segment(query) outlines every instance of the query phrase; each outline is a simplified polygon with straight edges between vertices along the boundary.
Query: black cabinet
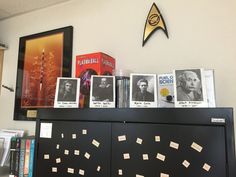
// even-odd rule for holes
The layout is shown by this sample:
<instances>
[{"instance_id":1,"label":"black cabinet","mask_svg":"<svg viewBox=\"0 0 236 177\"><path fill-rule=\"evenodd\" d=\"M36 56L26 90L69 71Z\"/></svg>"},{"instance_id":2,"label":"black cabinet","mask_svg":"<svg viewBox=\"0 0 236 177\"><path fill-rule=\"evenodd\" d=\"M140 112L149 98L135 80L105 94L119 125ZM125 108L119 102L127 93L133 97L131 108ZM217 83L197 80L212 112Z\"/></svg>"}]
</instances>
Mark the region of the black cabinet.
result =
<instances>
[{"instance_id":1,"label":"black cabinet","mask_svg":"<svg viewBox=\"0 0 236 177\"><path fill-rule=\"evenodd\" d=\"M69 176L106 177L161 177L161 174L169 175L169 177L233 177L235 161L234 142L233 123L232 108L227 108L173 109L86 109L82 110L78 109L43 109L39 110L39 119L37 120L35 161L34 172L34 177L65 177ZM51 135L45 138L42 131L48 131L48 129L42 128L42 124L51 125L49 129Z\"/></svg>"}]
</instances>

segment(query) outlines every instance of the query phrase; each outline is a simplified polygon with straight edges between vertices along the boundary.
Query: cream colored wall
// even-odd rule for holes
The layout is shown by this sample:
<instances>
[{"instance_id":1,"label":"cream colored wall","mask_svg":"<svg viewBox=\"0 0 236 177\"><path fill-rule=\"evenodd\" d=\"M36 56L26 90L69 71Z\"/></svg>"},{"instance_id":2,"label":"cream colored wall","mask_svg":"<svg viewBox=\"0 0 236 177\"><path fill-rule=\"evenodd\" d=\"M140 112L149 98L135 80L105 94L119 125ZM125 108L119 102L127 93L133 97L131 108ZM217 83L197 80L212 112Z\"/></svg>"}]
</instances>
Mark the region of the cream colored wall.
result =
<instances>
[{"instance_id":1,"label":"cream colored wall","mask_svg":"<svg viewBox=\"0 0 236 177\"><path fill-rule=\"evenodd\" d=\"M72 0L72 1L55 6L0 21L0 41L8 45L9 49L5 51L3 75L3 84L15 87L17 65L19 37L41 32L70 25L74 26L73 61L76 55L98 51L102 51L116 58L117 68L130 69L135 72L146 73L163 73L170 72L174 69L189 68L210 68L215 69L217 106L232 107L236 108L236 76L235 72L236 60L236 21L235 0L200 0L196 1L182 0L175 1L170 0L155 1L165 19L169 34L168 40L162 31L157 31L149 40L143 48L142 45L142 38L146 17L154 0ZM14 99L14 94L3 88L0 98L0 128L23 128L34 134L35 123L24 121L13 121ZM73 63L73 73L74 71L74 61Z\"/></svg>"}]
</instances>

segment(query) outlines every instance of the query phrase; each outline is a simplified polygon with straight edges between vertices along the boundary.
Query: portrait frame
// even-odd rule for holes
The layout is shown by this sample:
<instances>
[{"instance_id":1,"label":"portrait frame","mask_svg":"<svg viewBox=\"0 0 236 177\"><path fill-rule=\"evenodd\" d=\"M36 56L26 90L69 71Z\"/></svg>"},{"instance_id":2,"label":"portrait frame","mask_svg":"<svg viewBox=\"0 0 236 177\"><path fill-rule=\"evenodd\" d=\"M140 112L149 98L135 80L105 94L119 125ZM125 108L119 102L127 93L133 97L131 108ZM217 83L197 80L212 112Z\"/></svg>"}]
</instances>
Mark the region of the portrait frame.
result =
<instances>
[{"instance_id":1,"label":"portrait frame","mask_svg":"<svg viewBox=\"0 0 236 177\"><path fill-rule=\"evenodd\" d=\"M54 108L54 100L56 88L57 77L71 77L72 63L72 53L73 31L73 26L67 26L65 27L56 29L26 36L20 37L19 41L18 64L17 70L16 89L15 95L14 120L35 120L37 117L37 110L41 108Z\"/></svg>"},{"instance_id":2,"label":"portrait frame","mask_svg":"<svg viewBox=\"0 0 236 177\"><path fill-rule=\"evenodd\" d=\"M156 108L157 106L157 75L155 74L147 74L131 73L130 76L130 107L133 108ZM148 83L147 90L148 94L146 94L146 100L140 100L136 98L138 94L139 88L138 83L140 79L145 79Z\"/></svg>"},{"instance_id":3,"label":"portrait frame","mask_svg":"<svg viewBox=\"0 0 236 177\"><path fill-rule=\"evenodd\" d=\"M204 69L203 68L200 68L196 69L187 69L175 70L173 71L174 79L174 92L175 98L174 96L175 102L175 107L182 107L186 108L191 107L208 107L207 94L206 89L206 85L204 73ZM191 77L191 80L198 80L198 81L195 86L193 83L190 86L190 81L188 82L186 81L190 79L186 78L187 77ZM193 90L194 88L194 91L190 91L190 89Z\"/></svg>"},{"instance_id":4,"label":"portrait frame","mask_svg":"<svg viewBox=\"0 0 236 177\"><path fill-rule=\"evenodd\" d=\"M99 75L92 75L91 80L90 99L90 108L115 108L116 95L115 94L115 76ZM103 78L106 78L107 84L106 88L101 88L100 86Z\"/></svg>"},{"instance_id":5,"label":"portrait frame","mask_svg":"<svg viewBox=\"0 0 236 177\"><path fill-rule=\"evenodd\" d=\"M57 80L56 91L54 103L54 108L78 108L79 106L79 102L80 84L80 78L74 78L62 77L58 77ZM64 93L66 92L66 85L68 84L70 85L70 89L67 93L69 94Z\"/></svg>"}]
</instances>

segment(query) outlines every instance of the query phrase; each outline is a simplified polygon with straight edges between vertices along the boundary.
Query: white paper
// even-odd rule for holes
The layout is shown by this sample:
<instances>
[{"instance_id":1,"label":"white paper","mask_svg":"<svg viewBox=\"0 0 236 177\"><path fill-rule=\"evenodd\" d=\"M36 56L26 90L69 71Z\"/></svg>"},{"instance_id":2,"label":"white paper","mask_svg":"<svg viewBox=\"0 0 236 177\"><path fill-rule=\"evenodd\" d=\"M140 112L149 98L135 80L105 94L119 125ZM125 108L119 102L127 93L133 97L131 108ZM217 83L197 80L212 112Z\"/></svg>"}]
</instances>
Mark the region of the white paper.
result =
<instances>
[{"instance_id":1,"label":"white paper","mask_svg":"<svg viewBox=\"0 0 236 177\"><path fill-rule=\"evenodd\" d=\"M163 155L159 153L158 152L156 158L162 161L165 161L165 155Z\"/></svg>"},{"instance_id":2,"label":"white paper","mask_svg":"<svg viewBox=\"0 0 236 177\"><path fill-rule=\"evenodd\" d=\"M44 154L44 159L47 160L50 158L49 154Z\"/></svg>"},{"instance_id":3,"label":"white paper","mask_svg":"<svg viewBox=\"0 0 236 177\"><path fill-rule=\"evenodd\" d=\"M74 150L74 155L79 155L80 153L80 151L78 150Z\"/></svg>"},{"instance_id":4,"label":"white paper","mask_svg":"<svg viewBox=\"0 0 236 177\"><path fill-rule=\"evenodd\" d=\"M90 158L90 154L86 152L84 156L85 156L85 158L89 159Z\"/></svg>"},{"instance_id":5,"label":"white paper","mask_svg":"<svg viewBox=\"0 0 236 177\"><path fill-rule=\"evenodd\" d=\"M149 160L148 154L143 154L143 160Z\"/></svg>"},{"instance_id":6,"label":"white paper","mask_svg":"<svg viewBox=\"0 0 236 177\"><path fill-rule=\"evenodd\" d=\"M69 155L69 150L64 150L64 154L67 155Z\"/></svg>"},{"instance_id":7,"label":"white paper","mask_svg":"<svg viewBox=\"0 0 236 177\"><path fill-rule=\"evenodd\" d=\"M136 177L145 177L142 175L136 174Z\"/></svg>"},{"instance_id":8,"label":"white paper","mask_svg":"<svg viewBox=\"0 0 236 177\"><path fill-rule=\"evenodd\" d=\"M202 168L207 171L209 171L211 167L211 166L206 163L205 163Z\"/></svg>"},{"instance_id":9,"label":"white paper","mask_svg":"<svg viewBox=\"0 0 236 177\"><path fill-rule=\"evenodd\" d=\"M160 177L169 177L169 174L161 173L160 172Z\"/></svg>"},{"instance_id":10,"label":"white paper","mask_svg":"<svg viewBox=\"0 0 236 177\"><path fill-rule=\"evenodd\" d=\"M57 158L56 161L56 163L61 163L61 158Z\"/></svg>"},{"instance_id":11,"label":"white paper","mask_svg":"<svg viewBox=\"0 0 236 177\"><path fill-rule=\"evenodd\" d=\"M123 170L121 169L118 170L118 175L123 175Z\"/></svg>"},{"instance_id":12,"label":"white paper","mask_svg":"<svg viewBox=\"0 0 236 177\"><path fill-rule=\"evenodd\" d=\"M56 146L56 149L59 149L60 147L60 145L58 143Z\"/></svg>"},{"instance_id":13,"label":"white paper","mask_svg":"<svg viewBox=\"0 0 236 177\"><path fill-rule=\"evenodd\" d=\"M125 153L124 152L123 157L125 160L130 159L130 154L129 153Z\"/></svg>"},{"instance_id":14,"label":"white paper","mask_svg":"<svg viewBox=\"0 0 236 177\"><path fill-rule=\"evenodd\" d=\"M183 167L184 165L187 169L189 167L190 163L186 160L184 160L182 164L183 164Z\"/></svg>"},{"instance_id":15,"label":"white paper","mask_svg":"<svg viewBox=\"0 0 236 177\"><path fill-rule=\"evenodd\" d=\"M69 173L74 174L74 169L72 168L68 168L67 171Z\"/></svg>"},{"instance_id":16,"label":"white paper","mask_svg":"<svg viewBox=\"0 0 236 177\"><path fill-rule=\"evenodd\" d=\"M192 148L199 152L201 152L203 148L201 148L203 147L197 144L198 143L193 142L191 146Z\"/></svg>"},{"instance_id":17,"label":"white paper","mask_svg":"<svg viewBox=\"0 0 236 177\"><path fill-rule=\"evenodd\" d=\"M40 126L40 138L51 138L52 134L52 123L41 123Z\"/></svg>"},{"instance_id":18,"label":"white paper","mask_svg":"<svg viewBox=\"0 0 236 177\"><path fill-rule=\"evenodd\" d=\"M57 167L52 167L52 172L55 172L53 173L57 172Z\"/></svg>"},{"instance_id":19,"label":"white paper","mask_svg":"<svg viewBox=\"0 0 236 177\"><path fill-rule=\"evenodd\" d=\"M100 143L98 141L94 140L93 139L92 143L94 146L99 147Z\"/></svg>"},{"instance_id":20,"label":"white paper","mask_svg":"<svg viewBox=\"0 0 236 177\"><path fill-rule=\"evenodd\" d=\"M101 167L99 165L97 168L98 173L101 169Z\"/></svg>"},{"instance_id":21,"label":"white paper","mask_svg":"<svg viewBox=\"0 0 236 177\"><path fill-rule=\"evenodd\" d=\"M79 169L79 173L80 175L84 175L85 173L85 171L81 169Z\"/></svg>"},{"instance_id":22,"label":"white paper","mask_svg":"<svg viewBox=\"0 0 236 177\"><path fill-rule=\"evenodd\" d=\"M137 138L136 143L141 145L143 141L141 138Z\"/></svg>"},{"instance_id":23,"label":"white paper","mask_svg":"<svg viewBox=\"0 0 236 177\"><path fill-rule=\"evenodd\" d=\"M87 130L85 129L83 129L82 132L83 135L86 135L87 134Z\"/></svg>"},{"instance_id":24,"label":"white paper","mask_svg":"<svg viewBox=\"0 0 236 177\"><path fill-rule=\"evenodd\" d=\"M72 134L72 139L76 139L76 134Z\"/></svg>"},{"instance_id":25,"label":"white paper","mask_svg":"<svg viewBox=\"0 0 236 177\"><path fill-rule=\"evenodd\" d=\"M126 135L121 135L123 136L118 136L118 141L126 141Z\"/></svg>"},{"instance_id":26,"label":"white paper","mask_svg":"<svg viewBox=\"0 0 236 177\"><path fill-rule=\"evenodd\" d=\"M179 144L175 142L171 141L170 143L170 147L176 149L180 148L179 147Z\"/></svg>"},{"instance_id":27,"label":"white paper","mask_svg":"<svg viewBox=\"0 0 236 177\"><path fill-rule=\"evenodd\" d=\"M160 142L160 136L155 136L155 142Z\"/></svg>"}]
</instances>

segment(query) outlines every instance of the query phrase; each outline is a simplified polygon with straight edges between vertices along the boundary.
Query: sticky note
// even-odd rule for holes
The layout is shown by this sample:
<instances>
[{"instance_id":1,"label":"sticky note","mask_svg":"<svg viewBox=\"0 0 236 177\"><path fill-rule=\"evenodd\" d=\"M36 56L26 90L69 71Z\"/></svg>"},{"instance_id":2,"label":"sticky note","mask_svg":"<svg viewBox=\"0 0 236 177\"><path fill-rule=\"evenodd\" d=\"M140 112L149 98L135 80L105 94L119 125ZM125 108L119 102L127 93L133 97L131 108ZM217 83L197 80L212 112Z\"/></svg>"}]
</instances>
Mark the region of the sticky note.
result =
<instances>
[{"instance_id":1,"label":"sticky note","mask_svg":"<svg viewBox=\"0 0 236 177\"><path fill-rule=\"evenodd\" d=\"M201 148L203 147L197 144L198 143L193 142L191 146L191 148L195 149L196 151L201 152L203 148Z\"/></svg>"},{"instance_id":2,"label":"sticky note","mask_svg":"<svg viewBox=\"0 0 236 177\"><path fill-rule=\"evenodd\" d=\"M160 142L160 136L155 136L155 142Z\"/></svg>"},{"instance_id":3,"label":"sticky note","mask_svg":"<svg viewBox=\"0 0 236 177\"><path fill-rule=\"evenodd\" d=\"M98 173L101 169L101 167L99 165L97 168Z\"/></svg>"},{"instance_id":4,"label":"sticky note","mask_svg":"<svg viewBox=\"0 0 236 177\"><path fill-rule=\"evenodd\" d=\"M123 155L124 159L130 159L130 154L128 153L124 153Z\"/></svg>"},{"instance_id":5,"label":"sticky note","mask_svg":"<svg viewBox=\"0 0 236 177\"><path fill-rule=\"evenodd\" d=\"M72 134L72 139L76 139L76 134Z\"/></svg>"},{"instance_id":6,"label":"sticky note","mask_svg":"<svg viewBox=\"0 0 236 177\"><path fill-rule=\"evenodd\" d=\"M57 172L57 167L52 167L52 172L55 172L53 173Z\"/></svg>"},{"instance_id":7,"label":"sticky note","mask_svg":"<svg viewBox=\"0 0 236 177\"><path fill-rule=\"evenodd\" d=\"M160 172L160 177L169 177L169 174L161 173Z\"/></svg>"},{"instance_id":8,"label":"sticky note","mask_svg":"<svg viewBox=\"0 0 236 177\"><path fill-rule=\"evenodd\" d=\"M121 169L118 170L118 175L123 175L123 170Z\"/></svg>"},{"instance_id":9,"label":"sticky note","mask_svg":"<svg viewBox=\"0 0 236 177\"><path fill-rule=\"evenodd\" d=\"M190 163L186 160L185 159L182 163L182 165L186 167L187 169L189 167Z\"/></svg>"},{"instance_id":10,"label":"sticky note","mask_svg":"<svg viewBox=\"0 0 236 177\"><path fill-rule=\"evenodd\" d=\"M159 153L158 152L156 158L162 161L165 161L165 155L163 155Z\"/></svg>"},{"instance_id":11,"label":"sticky note","mask_svg":"<svg viewBox=\"0 0 236 177\"><path fill-rule=\"evenodd\" d=\"M61 137L62 138L64 138L64 134L62 132Z\"/></svg>"},{"instance_id":12,"label":"sticky note","mask_svg":"<svg viewBox=\"0 0 236 177\"><path fill-rule=\"evenodd\" d=\"M80 151L78 150L74 150L74 155L79 155L80 153Z\"/></svg>"},{"instance_id":13,"label":"sticky note","mask_svg":"<svg viewBox=\"0 0 236 177\"><path fill-rule=\"evenodd\" d=\"M142 144L143 140L141 138L137 138L136 143L138 144Z\"/></svg>"},{"instance_id":14,"label":"sticky note","mask_svg":"<svg viewBox=\"0 0 236 177\"><path fill-rule=\"evenodd\" d=\"M60 147L60 145L58 143L56 146L56 149L59 149Z\"/></svg>"},{"instance_id":15,"label":"sticky note","mask_svg":"<svg viewBox=\"0 0 236 177\"><path fill-rule=\"evenodd\" d=\"M44 154L44 159L49 159L50 158L49 154Z\"/></svg>"},{"instance_id":16,"label":"sticky note","mask_svg":"<svg viewBox=\"0 0 236 177\"><path fill-rule=\"evenodd\" d=\"M211 166L206 163L205 163L202 168L207 171L209 171L211 167Z\"/></svg>"},{"instance_id":17,"label":"sticky note","mask_svg":"<svg viewBox=\"0 0 236 177\"><path fill-rule=\"evenodd\" d=\"M93 139L92 143L94 146L99 147L100 143L98 141L94 140Z\"/></svg>"},{"instance_id":18,"label":"sticky note","mask_svg":"<svg viewBox=\"0 0 236 177\"><path fill-rule=\"evenodd\" d=\"M85 158L89 159L90 158L90 154L86 152L84 156L85 156Z\"/></svg>"},{"instance_id":19,"label":"sticky note","mask_svg":"<svg viewBox=\"0 0 236 177\"><path fill-rule=\"evenodd\" d=\"M87 134L87 130L85 129L83 129L82 132L83 135Z\"/></svg>"},{"instance_id":20,"label":"sticky note","mask_svg":"<svg viewBox=\"0 0 236 177\"><path fill-rule=\"evenodd\" d=\"M149 160L148 155L149 154L143 154L143 160Z\"/></svg>"},{"instance_id":21,"label":"sticky note","mask_svg":"<svg viewBox=\"0 0 236 177\"><path fill-rule=\"evenodd\" d=\"M72 168L68 168L67 171L69 173L74 174L74 169Z\"/></svg>"},{"instance_id":22,"label":"sticky note","mask_svg":"<svg viewBox=\"0 0 236 177\"><path fill-rule=\"evenodd\" d=\"M69 150L64 150L64 154L67 155L69 155Z\"/></svg>"},{"instance_id":23,"label":"sticky note","mask_svg":"<svg viewBox=\"0 0 236 177\"><path fill-rule=\"evenodd\" d=\"M81 169L79 169L79 173L80 175L84 175L85 173L85 171Z\"/></svg>"},{"instance_id":24,"label":"sticky note","mask_svg":"<svg viewBox=\"0 0 236 177\"><path fill-rule=\"evenodd\" d=\"M179 148L179 144L175 142L171 141L170 140L170 145L168 145L172 148L177 149Z\"/></svg>"},{"instance_id":25,"label":"sticky note","mask_svg":"<svg viewBox=\"0 0 236 177\"><path fill-rule=\"evenodd\" d=\"M118 136L118 141L126 141L126 136L124 135L120 136Z\"/></svg>"},{"instance_id":26,"label":"sticky note","mask_svg":"<svg viewBox=\"0 0 236 177\"><path fill-rule=\"evenodd\" d=\"M56 161L56 163L61 163L61 158L57 158Z\"/></svg>"}]
</instances>

